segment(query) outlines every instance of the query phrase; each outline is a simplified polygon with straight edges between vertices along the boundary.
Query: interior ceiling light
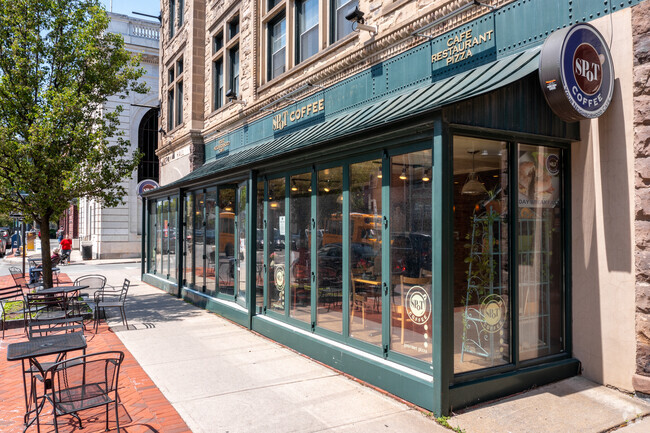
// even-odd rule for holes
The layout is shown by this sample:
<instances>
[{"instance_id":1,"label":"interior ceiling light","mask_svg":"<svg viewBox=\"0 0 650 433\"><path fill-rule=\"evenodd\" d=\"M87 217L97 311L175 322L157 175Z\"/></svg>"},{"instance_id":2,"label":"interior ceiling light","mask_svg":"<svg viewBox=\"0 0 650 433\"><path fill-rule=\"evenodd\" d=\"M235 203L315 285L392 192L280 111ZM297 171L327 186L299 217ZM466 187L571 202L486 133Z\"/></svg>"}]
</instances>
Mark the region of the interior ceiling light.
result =
<instances>
[{"instance_id":1,"label":"interior ceiling light","mask_svg":"<svg viewBox=\"0 0 650 433\"><path fill-rule=\"evenodd\" d=\"M478 181L477 176L475 172L474 157L478 151L471 150L467 152L472 154L472 170L469 175L465 183L462 188L461 193L467 195L478 195L488 193L485 187L482 183Z\"/></svg>"},{"instance_id":2,"label":"interior ceiling light","mask_svg":"<svg viewBox=\"0 0 650 433\"><path fill-rule=\"evenodd\" d=\"M383 175L382 174L381 166L380 168L379 166L377 176L378 179L382 179Z\"/></svg>"},{"instance_id":3,"label":"interior ceiling light","mask_svg":"<svg viewBox=\"0 0 650 433\"><path fill-rule=\"evenodd\" d=\"M296 180L292 180L291 191L298 191L298 188L295 181Z\"/></svg>"},{"instance_id":4,"label":"interior ceiling light","mask_svg":"<svg viewBox=\"0 0 650 433\"><path fill-rule=\"evenodd\" d=\"M399 179L404 180L408 179L407 178L406 172L406 168L404 167L399 177Z\"/></svg>"},{"instance_id":5,"label":"interior ceiling light","mask_svg":"<svg viewBox=\"0 0 650 433\"><path fill-rule=\"evenodd\" d=\"M231 211L233 210L232 205L231 201L230 203L229 201L228 203L224 210L227 211Z\"/></svg>"},{"instance_id":6,"label":"interior ceiling light","mask_svg":"<svg viewBox=\"0 0 650 433\"><path fill-rule=\"evenodd\" d=\"M426 182L430 181L430 178L429 169L425 169L424 172L422 179L422 181Z\"/></svg>"}]
</instances>

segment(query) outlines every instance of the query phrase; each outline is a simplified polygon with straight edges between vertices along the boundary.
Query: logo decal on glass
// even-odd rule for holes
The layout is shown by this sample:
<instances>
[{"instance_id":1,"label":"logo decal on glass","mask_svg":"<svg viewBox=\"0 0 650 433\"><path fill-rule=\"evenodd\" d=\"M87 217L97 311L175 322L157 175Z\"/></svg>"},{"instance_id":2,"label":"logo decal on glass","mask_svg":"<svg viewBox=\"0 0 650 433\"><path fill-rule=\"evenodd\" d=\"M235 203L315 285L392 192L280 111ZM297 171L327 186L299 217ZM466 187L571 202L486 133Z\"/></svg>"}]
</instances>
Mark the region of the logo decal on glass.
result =
<instances>
[{"instance_id":1,"label":"logo decal on glass","mask_svg":"<svg viewBox=\"0 0 650 433\"><path fill-rule=\"evenodd\" d=\"M503 328L506 318L506 305L502 297L496 294L492 294L485 297L481 303L480 312L483 319L481 323L484 330L490 333L494 333L499 331Z\"/></svg>"},{"instance_id":2,"label":"logo decal on glass","mask_svg":"<svg viewBox=\"0 0 650 433\"><path fill-rule=\"evenodd\" d=\"M431 313L431 303L429 295L423 287L419 286L413 286L408 290L405 300L407 313L410 320L416 324L421 325L425 324L429 320Z\"/></svg>"}]
</instances>

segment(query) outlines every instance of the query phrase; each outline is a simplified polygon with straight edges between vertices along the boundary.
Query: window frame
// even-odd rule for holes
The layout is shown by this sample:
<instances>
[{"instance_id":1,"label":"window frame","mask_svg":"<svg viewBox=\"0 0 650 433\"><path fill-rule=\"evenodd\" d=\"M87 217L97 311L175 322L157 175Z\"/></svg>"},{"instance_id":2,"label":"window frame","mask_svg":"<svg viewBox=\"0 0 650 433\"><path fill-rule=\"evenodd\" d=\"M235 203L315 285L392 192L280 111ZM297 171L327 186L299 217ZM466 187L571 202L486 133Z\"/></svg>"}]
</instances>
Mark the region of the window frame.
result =
<instances>
[{"instance_id":1,"label":"window frame","mask_svg":"<svg viewBox=\"0 0 650 433\"><path fill-rule=\"evenodd\" d=\"M320 4L320 0L295 0L295 21L294 50L295 66L310 59L321 51L321 29L323 24ZM301 55L301 47L302 49L301 37L314 29L317 36L317 50L303 59ZM301 34L301 22L304 22L306 26L307 18L305 15L305 11L302 10L309 1L315 1L317 4L317 8L318 14L315 25L307 29L307 27Z\"/></svg>"},{"instance_id":2,"label":"window frame","mask_svg":"<svg viewBox=\"0 0 650 433\"><path fill-rule=\"evenodd\" d=\"M285 10L283 9L272 17L266 24L267 43L266 70L267 70L266 77L267 81L271 81L281 75L288 70L287 54L288 52L287 35L287 19ZM274 27L284 20L284 43L282 47L284 51L283 61L284 70L276 75L274 75L274 65L273 60L275 52L273 50Z\"/></svg>"},{"instance_id":3,"label":"window frame","mask_svg":"<svg viewBox=\"0 0 650 433\"><path fill-rule=\"evenodd\" d=\"M168 80L166 88L167 96L167 108L166 112L167 118L166 120L167 132L174 130L184 124L183 116L184 114L183 106L184 82L183 78L184 74L184 57L181 55L171 62L167 70L167 78Z\"/></svg>"}]
</instances>

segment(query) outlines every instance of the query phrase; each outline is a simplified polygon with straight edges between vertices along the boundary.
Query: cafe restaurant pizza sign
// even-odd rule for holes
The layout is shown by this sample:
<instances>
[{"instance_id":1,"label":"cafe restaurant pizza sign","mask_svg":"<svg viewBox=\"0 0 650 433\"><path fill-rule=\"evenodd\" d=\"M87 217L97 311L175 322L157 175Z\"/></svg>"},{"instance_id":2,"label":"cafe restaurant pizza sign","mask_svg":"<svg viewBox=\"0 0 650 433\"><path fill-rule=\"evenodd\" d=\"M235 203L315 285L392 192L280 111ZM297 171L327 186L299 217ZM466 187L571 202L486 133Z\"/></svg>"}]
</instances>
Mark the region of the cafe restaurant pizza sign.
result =
<instances>
[{"instance_id":1,"label":"cafe restaurant pizza sign","mask_svg":"<svg viewBox=\"0 0 650 433\"><path fill-rule=\"evenodd\" d=\"M611 101L614 87L614 71L610 51L602 35L592 26L585 22L557 31L547 38L541 52L539 71L540 82L547 101L556 115L568 122L599 117L606 111Z\"/></svg>"}]
</instances>

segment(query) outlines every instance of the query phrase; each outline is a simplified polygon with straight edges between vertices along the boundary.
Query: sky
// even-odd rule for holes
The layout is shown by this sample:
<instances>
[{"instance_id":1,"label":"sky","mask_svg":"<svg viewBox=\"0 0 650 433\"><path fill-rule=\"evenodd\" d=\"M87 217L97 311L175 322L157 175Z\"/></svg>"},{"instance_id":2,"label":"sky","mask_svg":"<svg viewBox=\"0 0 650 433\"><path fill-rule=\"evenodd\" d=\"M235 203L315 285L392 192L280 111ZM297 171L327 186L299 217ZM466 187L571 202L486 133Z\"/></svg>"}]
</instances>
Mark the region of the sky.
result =
<instances>
[{"instance_id":1,"label":"sky","mask_svg":"<svg viewBox=\"0 0 650 433\"><path fill-rule=\"evenodd\" d=\"M101 3L105 6L107 11L110 11L110 6L112 2L112 12L128 15L135 16L138 16L131 13L134 11L151 15L158 16L160 12L160 0L111 0L101 0ZM142 18L148 19L146 16Z\"/></svg>"}]
</instances>

